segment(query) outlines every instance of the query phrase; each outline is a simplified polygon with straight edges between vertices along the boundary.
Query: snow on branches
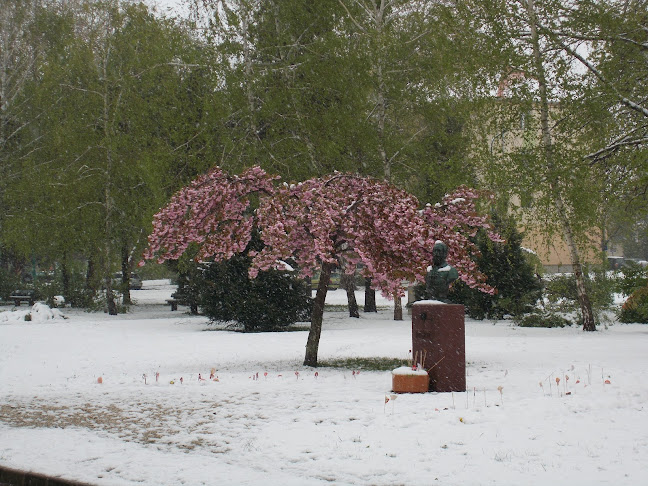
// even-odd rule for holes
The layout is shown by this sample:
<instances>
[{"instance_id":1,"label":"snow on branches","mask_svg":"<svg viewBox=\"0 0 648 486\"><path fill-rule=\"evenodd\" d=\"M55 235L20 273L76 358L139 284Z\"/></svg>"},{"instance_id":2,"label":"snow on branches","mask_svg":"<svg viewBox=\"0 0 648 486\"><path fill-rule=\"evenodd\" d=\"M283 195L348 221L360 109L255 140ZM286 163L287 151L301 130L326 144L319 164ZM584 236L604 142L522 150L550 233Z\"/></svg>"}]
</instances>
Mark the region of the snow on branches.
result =
<instances>
[{"instance_id":1,"label":"snow on branches","mask_svg":"<svg viewBox=\"0 0 648 486\"><path fill-rule=\"evenodd\" d=\"M471 258L479 252L469 239L480 228L491 230L487 218L477 213L474 203L480 195L477 191L463 187L445 197L442 203L419 210L419 201L413 196L389 183L355 174L337 174L292 185L276 185L272 182L279 178L270 176L258 167L253 167L238 177L228 175L217 167L177 193L168 205L155 215L152 232L144 258L160 261L179 258L192 242L199 246L199 259L224 260L245 249L250 240L252 230L256 225L265 246L259 253L250 252L253 259L250 274L253 278L259 271L278 266L279 261L292 257L303 276L308 276L324 263L332 263L353 272L357 263L362 263L365 274L372 277L372 284L386 295L403 294L402 279L423 281L428 266L432 260L432 250L436 240L443 240L449 247L448 261L456 267L463 281L486 292L493 292ZM254 213L250 208L250 195L259 194L259 207ZM498 237L489 233L495 241Z\"/></svg>"}]
</instances>

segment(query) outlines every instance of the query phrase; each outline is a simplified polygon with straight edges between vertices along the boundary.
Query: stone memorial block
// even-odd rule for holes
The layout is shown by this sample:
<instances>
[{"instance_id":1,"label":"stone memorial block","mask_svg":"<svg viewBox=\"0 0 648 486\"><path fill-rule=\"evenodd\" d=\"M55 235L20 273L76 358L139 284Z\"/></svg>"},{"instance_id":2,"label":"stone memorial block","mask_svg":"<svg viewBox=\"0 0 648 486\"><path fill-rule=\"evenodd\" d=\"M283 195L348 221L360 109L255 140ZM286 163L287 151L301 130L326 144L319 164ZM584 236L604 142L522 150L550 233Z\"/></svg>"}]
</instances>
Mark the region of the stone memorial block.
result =
<instances>
[{"instance_id":1,"label":"stone memorial block","mask_svg":"<svg viewBox=\"0 0 648 486\"><path fill-rule=\"evenodd\" d=\"M421 363L428 372L430 378L429 390L439 392L466 392L465 328L465 312L464 305L450 304L429 300L415 302L412 306L412 354L416 364Z\"/></svg>"}]
</instances>

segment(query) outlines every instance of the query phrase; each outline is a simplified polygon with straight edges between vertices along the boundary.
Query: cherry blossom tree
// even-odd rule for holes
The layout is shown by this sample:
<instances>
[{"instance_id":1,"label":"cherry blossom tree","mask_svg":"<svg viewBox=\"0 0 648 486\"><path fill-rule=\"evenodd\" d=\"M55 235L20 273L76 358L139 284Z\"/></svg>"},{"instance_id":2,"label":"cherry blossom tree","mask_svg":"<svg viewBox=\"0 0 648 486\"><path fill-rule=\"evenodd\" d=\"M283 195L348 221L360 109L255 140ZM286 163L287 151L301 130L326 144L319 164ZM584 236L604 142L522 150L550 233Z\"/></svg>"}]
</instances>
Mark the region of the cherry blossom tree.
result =
<instances>
[{"instance_id":1,"label":"cherry blossom tree","mask_svg":"<svg viewBox=\"0 0 648 486\"><path fill-rule=\"evenodd\" d=\"M230 176L217 167L183 189L154 218L153 229L144 258L160 261L178 258L192 243L199 247L198 258L220 261L244 250L250 240L252 230L256 225L265 246L261 251L249 253L253 257L250 275L253 279L260 270L281 267L283 259L292 258L303 276L311 276L315 269L320 269L320 281L314 301L304 366L316 366L326 294L332 270L338 266L350 275L361 262L364 275L371 277L373 286L388 296L404 294L403 281L424 281L435 241L444 240L450 248L448 259L457 269L461 279L470 286L491 293L496 290L486 284L471 257L479 252L470 239L480 227L491 229L487 219L476 211L475 203L480 195L477 191L462 187L438 204L421 209L415 197L389 183L355 174L336 174L295 184L275 185L275 179L256 166L237 176ZM253 196L258 196L258 208L253 212L250 201ZM490 234L495 241L498 235Z\"/></svg>"}]
</instances>

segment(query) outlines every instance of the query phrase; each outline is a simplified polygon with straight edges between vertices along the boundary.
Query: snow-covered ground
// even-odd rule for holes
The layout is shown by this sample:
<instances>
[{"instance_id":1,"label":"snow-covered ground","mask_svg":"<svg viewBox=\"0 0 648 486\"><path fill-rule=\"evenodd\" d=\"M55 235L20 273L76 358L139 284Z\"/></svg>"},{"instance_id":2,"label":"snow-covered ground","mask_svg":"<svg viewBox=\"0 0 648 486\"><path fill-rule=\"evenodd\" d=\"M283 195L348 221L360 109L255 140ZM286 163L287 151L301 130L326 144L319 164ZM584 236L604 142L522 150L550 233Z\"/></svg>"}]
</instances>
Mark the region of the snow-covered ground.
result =
<instances>
[{"instance_id":1,"label":"snow-covered ground","mask_svg":"<svg viewBox=\"0 0 648 486\"><path fill-rule=\"evenodd\" d=\"M43 308L28 323L21 318L27 310L0 313L0 461L1 465L103 485L327 485L485 485L601 485L648 485L648 326L615 324L594 334L576 329L522 329L505 322L466 321L467 393L391 394L391 373L302 367L307 331L249 334L211 330L205 318L172 311L163 302L174 289L164 281L147 281L143 290L132 292L138 303L129 314L116 317L70 309L49 313ZM390 310L352 320L343 312L326 312L319 360L354 357L407 357L411 344L411 322L392 322ZM344 303L343 291L330 292L329 303ZM208 380L212 368L220 381Z\"/></svg>"}]
</instances>

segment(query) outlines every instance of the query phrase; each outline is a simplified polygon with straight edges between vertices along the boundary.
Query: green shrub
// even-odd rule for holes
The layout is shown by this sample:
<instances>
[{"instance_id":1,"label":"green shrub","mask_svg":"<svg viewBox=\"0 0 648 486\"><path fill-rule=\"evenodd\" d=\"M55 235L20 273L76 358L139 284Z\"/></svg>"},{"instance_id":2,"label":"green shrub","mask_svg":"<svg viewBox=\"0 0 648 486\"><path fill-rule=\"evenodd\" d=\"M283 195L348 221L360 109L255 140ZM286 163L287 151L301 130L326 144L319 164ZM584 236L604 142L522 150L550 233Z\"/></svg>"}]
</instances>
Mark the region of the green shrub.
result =
<instances>
[{"instance_id":1,"label":"green shrub","mask_svg":"<svg viewBox=\"0 0 648 486\"><path fill-rule=\"evenodd\" d=\"M620 293L629 296L638 289L647 285L648 285L648 267L643 267L636 262L628 261L617 275L616 280L615 290Z\"/></svg>"},{"instance_id":2,"label":"green shrub","mask_svg":"<svg viewBox=\"0 0 648 486\"><path fill-rule=\"evenodd\" d=\"M625 323L648 323L648 284L635 290L626 301L622 307L618 315L618 321Z\"/></svg>"},{"instance_id":3,"label":"green shrub","mask_svg":"<svg viewBox=\"0 0 648 486\"><path fill-rule=\"evenodd\" d=\"M578 317L578 322L582 322L581 308L579 304L575 277L571 274L557 274L546 279L545 294L547 301L546 307L550 313L570 314L575 313ZM613 300L613 292L615 288L615 281L608 277L604 268L597 266L592 268L582 267L585 275L585 285L591 304L596 324L601 324L605 319L605 311L612 310Z\"/></svg>"},{"instance_id":4,"label":"green shrub","mask_svg":"<svg viewBox=\"0 0 648 486\"><path fill-rule=\"evenodd\" d=\"M519 316L532 311L543 294L540 278L536 275L539 265L539 259L521 248L522 235L512 220L504 220L493 214L492 221L496 232L505 239L505 243L496 243L491 241L483 230L474 237L481 255L475 260L480 271L488 277L487 283L498 290L494 296L470 288L461 281L455 282L450 297L452 301L464 305L469 316L476 319L492 318L501 319L506 315ZM530 263L535 257L535 263Z\"/></svg>"},{"instance_id":5,"label":"green shrub","mask_svg":"<svg viewBox=\"0 0 648 486\"><path fill-rule=\"evenodd\" d=\"M516 324L521 327L551 328L561 328L572 325L571 321L559 315L545 312L541 313L531 313L520 317L516 320Z\"/></svg>"},{"instance_id":6,"label":"green shrub","mask_svg":"<svg viewBox=\"0 0 648 486\"><path fill-rule=\"evenodd\" d=\"M178 266L179 274L179 290L195 299L204 314L212 321L235 321L242 325L245 331L266 331L284 328L294 323L310 320L312 303L310 286L293 272L282 270L261 271L255 279L249 279L248 272L251 262L248 252L253 249L259 252L262 248L262 243L257 235L253 235L253 239L244 253L239 254L224 262L194 265L182 260Z\"/></svg>"},{"instance_id":7,"label":"green shrub","mask_svg":"<svg viewBox=\"0 0 648 486\"><path fill-rule=\"evenodd\" d=\"M202 277L192 286L199 291L199 303L203 313L213 321L236 321L242 325L245 331L266 331L285 327L296 322L309 320L312 303L310 296L310 288L304 280L295 276L291 272L276 270L261 271L255 279L248 278L250 258L240 254L225 262L202 265Z\"/></svg>"}]
</instances>

